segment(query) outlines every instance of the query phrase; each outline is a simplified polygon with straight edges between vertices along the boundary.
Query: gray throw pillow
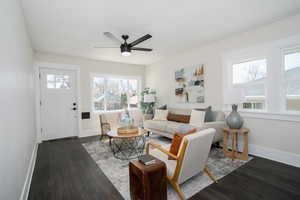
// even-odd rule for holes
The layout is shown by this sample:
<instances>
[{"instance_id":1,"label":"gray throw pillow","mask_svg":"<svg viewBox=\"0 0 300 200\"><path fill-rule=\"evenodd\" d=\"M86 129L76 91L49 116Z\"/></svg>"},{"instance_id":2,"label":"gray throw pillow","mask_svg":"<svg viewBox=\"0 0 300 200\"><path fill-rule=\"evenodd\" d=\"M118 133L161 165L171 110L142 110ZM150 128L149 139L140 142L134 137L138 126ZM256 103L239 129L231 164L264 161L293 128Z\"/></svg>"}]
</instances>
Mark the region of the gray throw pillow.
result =
<instances>
[{"instance_id":1,"label":"gray throw pillow","mask_svg":"<svg viewBox=\"0 0 300 200\"><path fill-rule=\"evenodd\" d=\"M205 111L205 117L204 122L210 122L214 121L214 114L212 110L212 107L210 106L206 108L196 108L195 110L201 111Z\"/></svg>"},{"instance_id":2,"label":"gray throw pillow","mask_svg":"<svg viewBox=\"0 0 300 200\"><path fill-rule=\"evenodd\" d=\"M157 109L162 110L167 110L167 104L163 105L162 105L157 108Z\"/></svg>"}]
</instances>

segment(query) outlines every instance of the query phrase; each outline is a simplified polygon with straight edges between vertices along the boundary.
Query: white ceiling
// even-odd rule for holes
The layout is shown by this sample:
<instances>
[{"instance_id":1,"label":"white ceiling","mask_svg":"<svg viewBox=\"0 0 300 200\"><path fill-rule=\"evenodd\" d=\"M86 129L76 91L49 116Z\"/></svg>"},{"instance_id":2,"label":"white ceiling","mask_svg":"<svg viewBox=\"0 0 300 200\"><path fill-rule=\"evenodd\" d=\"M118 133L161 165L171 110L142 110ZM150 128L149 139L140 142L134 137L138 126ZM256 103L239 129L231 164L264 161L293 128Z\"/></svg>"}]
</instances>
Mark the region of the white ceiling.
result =
<instances>
[{"instance_id":1,"label":"white ceiling","mask_svg":"<svg viewBox=\"0 0 300 200\"><path fill-rule=\"evenodd\" d=\"M300 0L294 0L172 0L94 0L22 0L26 19L33 45L35 50L102 60L139 64L150 64L168 56L199 46L203 43L216 40L237 32L245 31L263 24L269 23L300 12ZM113 42L102 34L108 31L117 35L126 34L130 36L129 42L147 33L152 34L152 38L138 47L152 47L154 52L135 52L129 57L121 57L119 49L95 49L94 46L115 46Z\"/></svg>"}]
</instances>

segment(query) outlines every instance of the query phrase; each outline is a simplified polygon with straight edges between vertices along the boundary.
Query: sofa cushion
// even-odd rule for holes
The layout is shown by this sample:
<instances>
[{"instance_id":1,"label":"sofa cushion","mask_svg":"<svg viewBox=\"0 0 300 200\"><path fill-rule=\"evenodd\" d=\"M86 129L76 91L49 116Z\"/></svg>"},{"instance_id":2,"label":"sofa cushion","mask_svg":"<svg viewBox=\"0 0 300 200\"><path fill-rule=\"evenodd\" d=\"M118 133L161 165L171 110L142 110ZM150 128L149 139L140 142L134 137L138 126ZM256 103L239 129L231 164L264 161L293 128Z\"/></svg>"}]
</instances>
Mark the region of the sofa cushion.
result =
<instances>
[{"instance_id":1,"label":"sofa cushion","mask_svg":"<svg viewBox=\"0 0 300 200\"><path fill-rule=\"evenodd\" d=\"M167 121L166 127L165 130L166 132L174 134L176 131L177 133L180 127L181 126L185 124L185 123L176 122L172 121Z\"/></svg>"},{"instance_id":2,"label":"sofa cushion","mask_svg":"<svg viewBox=\"0 0 300 200\"><path fill-rule=\"evenodd\" d=\"M179 126L176 132L183 133L184 133L188 132L194 129L198 130L199 127L193 126L189 124L183 124Z\"/></svg>"},{"instance_id":3,"label":"sofa cushion","mask_svg":"<svg viewBox=\"0 0 300 200\"><path fill-rule=\"evenodd\" d=\"M147 128L149 129L153 129L161 131L166 131L166 129L168 121L161 121L151 120L147 120L145 121L144 122L144 126L147 130Z\"/></svg>"},{"instance_id":4,"label":"sofa cushion","mask_svg":"<svg viewBox=\"0 0 300 200\"><path fill-rule=\"evenodd\" d=\"M190 115L184 115L169 113L167 119L168 121L172 121L184 123L189 123L190 119Z\"/></svg>"}]
</instances>

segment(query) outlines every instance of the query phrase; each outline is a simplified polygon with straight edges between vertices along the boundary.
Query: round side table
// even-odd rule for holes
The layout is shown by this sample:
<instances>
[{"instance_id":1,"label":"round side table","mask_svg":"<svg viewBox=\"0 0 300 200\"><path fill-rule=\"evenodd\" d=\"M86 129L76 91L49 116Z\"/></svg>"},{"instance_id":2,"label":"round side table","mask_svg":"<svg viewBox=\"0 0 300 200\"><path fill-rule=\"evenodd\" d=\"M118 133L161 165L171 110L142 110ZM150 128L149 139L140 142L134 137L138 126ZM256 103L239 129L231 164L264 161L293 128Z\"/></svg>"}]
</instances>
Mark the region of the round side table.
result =
<instances>
[{"instance_id":1,"label":"round side table","mask_svg":"<svg viewBox=\"0 0 300 200\"><path fill-rule=\"evenodd\" d=\"M140 128L139 129L138 133L130 134L118 134L117 128L112 130L107 133L108 135L111 139L111 144L110 146L113 153L116 158L123 160L130 160L136 158L141 155L143 154L145 146L146 139L145 138L145 133L144 129Z\"/></svg>"},{"instance_id":2,"label":"round side table","mask_svg":"<svg viewBox=\"0 0 300 200\"><path fill-rule=\"evenodd\" d=\"M248 139L249 129L245 128L237 129L231 129L227 127L225 128L223 128L224 135L223 142L223 151L225 156L231 158L232 160L237 159L244 160L248 160ZM239 153L238 150L238 135L243 135L243 152ZM231 150L232 151L228 150L228 140L229 136L231 136L232 142L232 146Z\"/></svg>"}]
</instances>

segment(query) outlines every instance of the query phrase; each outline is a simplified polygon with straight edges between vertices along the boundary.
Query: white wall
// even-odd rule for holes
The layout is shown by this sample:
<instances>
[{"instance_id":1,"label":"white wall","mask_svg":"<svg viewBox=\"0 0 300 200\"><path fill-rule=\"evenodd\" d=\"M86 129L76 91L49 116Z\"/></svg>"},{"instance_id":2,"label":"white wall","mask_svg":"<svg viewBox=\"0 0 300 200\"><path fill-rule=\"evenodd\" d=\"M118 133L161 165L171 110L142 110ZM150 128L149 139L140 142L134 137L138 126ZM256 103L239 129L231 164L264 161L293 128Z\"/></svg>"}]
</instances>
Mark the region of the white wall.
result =
<instances>
[{"instance_id":1,"label":"white wall","mask_svg":"<svg viewBox=\"0 0 300 200\"><path fill-rule=\"evenodd\" d=\"M94 135L99 133L99 126L98 113L92 113L91 92L91 81L90 83L91 74L108 74L126 76L136 76L141 77L143 88L144 82L145 70L145 66L139 65L127 64L114 62L102 61L87 59L76 57L52 54L48 53L36 52L35 55L35 60L38 62L45 62L52 63L67 64L76 65L80 66L80 71L81 75L80 79L81 101L81 112L91 112L91 120L86 119L82 121L82 132L81 137L87 136Z\"/></svg>"},{"instance_id":2,"label":"white wall","mask_svg":"<svg viewBox=\"0 0 300 200\"><path fill-rule=\"evenodd\" d=\"M0 47L0 90L1 94L0 103L0 111L1 109L0 121L0 200L16 200L20 198L32 155L35 149L36 140L34 106L34 93L33 68L32 51L31 47L24 24L23 14L18 0L2 0L0 4L0 24L1 28Z\"/></svg>"},{"instance_id":3,"label":"white wall","mask_svg":"<svg viewBox=\"0 0 300 200\"><path fill-rule=\"evenodd\" d=\"M233 50L246 48L255 45L292 36L300 33L300 14L277 22L247 32L238 34L226 39L207 44L199 48L188 51L169 58L165 59L146 68L146 86L157 89L158 93L158 98L161 104L167 103L171 106L196 108L197 107L203 107L208 105L212 105L214 109L222 109L222 96L222 54ZM263 147L273 152L280 152L284 153L288 152L296 160L300 167L300 149L298 144L300 140L300 122L295 122L261 119L245 117L245 125L251 129L250 140L250 145L253 153L256 148ZM205 104L192 105L190 104L177 104L174 99L174 71L182 66L187 66L190 64L198 64L203 62L206 66L205 84Z\"/></svg>"}]
</instances>

